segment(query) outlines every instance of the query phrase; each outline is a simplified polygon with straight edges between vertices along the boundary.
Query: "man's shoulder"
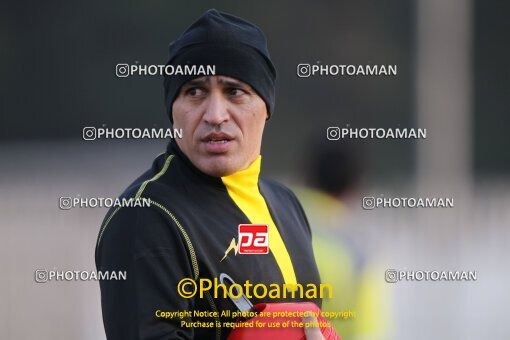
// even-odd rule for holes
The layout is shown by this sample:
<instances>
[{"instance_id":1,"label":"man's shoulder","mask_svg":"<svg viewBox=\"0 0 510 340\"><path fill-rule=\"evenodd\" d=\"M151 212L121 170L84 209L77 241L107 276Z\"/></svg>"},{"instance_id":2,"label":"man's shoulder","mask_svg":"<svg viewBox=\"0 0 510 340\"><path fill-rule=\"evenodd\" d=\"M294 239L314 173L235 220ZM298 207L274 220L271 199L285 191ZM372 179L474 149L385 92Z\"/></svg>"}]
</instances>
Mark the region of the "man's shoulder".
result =
<instances>
[{"instance_id":1,"label":"man's shoulder","mask_svg":"<svg viewBox=\"0 0 510 340\"><path fill-rule=\"evenodd\" d=\"M301 224L310 236L311 233L308 220L300 202L292 190L284 185L272 179L261 179L259 182L260 189L262 194L274 212L279 211L283 211L298 218L302 222Z\"/></svg>"},{"instance_id":2,"label":"man's shoulder","mask_svg":"<svg viewBox=\"0 0 510 340\"><path fill-rule=\"evenodd\" d=\"M283 184L275 180L267 178L260 178L259 183L260 188L263 194L270 193L277 196L295 201L297 201L297 197L292 190Z\"/></svg>"},{"instance_id":3,"label":"man's shoulder","mask_svg":"<svg viewBox=\"0 0 510 340\"><path fill-rule=\"evenodd\" d=\"M132 182L122 193L119 197L120 206L112 206L106 214L100 227L96 246L98 247L105 242L111 242L118 243L121 241L127 244L131 243L135 239L139 239L146 236L156 235L172 228L167 228L168 224L173 222L168 219L162 206L158 204L164 195L168 195L168 191L160 189L161 185L160 178L168 169L168 160L172 156L167 154L161 154L154 161L151 168L146 171ZM145 232L139 233L141 227ZM145 228L148 224L152 228Z\"/></svg>"},{"instance_id":4,"label":"man's shoulder","mask_svg":"<svg viewBox=\"0 0 510 340\"><path fill-rule=\"evenodd\" d=\"M161 200L161 197L165 197L172 196L171 188L176 186L179 181L171 178L175 176L175 171L173 171L171 164L175 162L173 154L166 153L162 153L154 160L152 166L141 175L128 185L126 189L121 193L120 198L127 199L150 199L156 201Z\"/></svg>"}]
</instances>

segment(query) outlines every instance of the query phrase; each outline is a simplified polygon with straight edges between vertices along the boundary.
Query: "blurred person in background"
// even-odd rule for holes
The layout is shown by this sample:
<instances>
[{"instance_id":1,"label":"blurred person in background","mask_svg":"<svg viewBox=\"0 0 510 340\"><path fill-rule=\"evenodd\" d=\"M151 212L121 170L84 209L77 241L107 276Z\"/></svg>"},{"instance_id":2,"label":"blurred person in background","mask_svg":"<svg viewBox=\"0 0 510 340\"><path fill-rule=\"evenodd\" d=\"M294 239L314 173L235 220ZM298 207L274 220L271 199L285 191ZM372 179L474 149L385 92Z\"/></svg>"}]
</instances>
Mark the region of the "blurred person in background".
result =
<instances>
[{"instance_id":1,"label":"blurred person in background","mask_svg":"<svg viewBox=\"0 0 510 340\"><path fill-rule=\"evenodd\" d=\"M295 188L294 191L302 203L312 229L312 239L314 251L322 282L327 282L333 286L333 298L323 298L323 312L345 312L345 317L330 320L338 333L345 339L388 339L390 320L389 297L377 266L369 251L345 225L352 206L360 202L358 195L361 183L363 164L362 153L353 145L345 141L326 141L312 144L307 161L305 178L306 186Z\"/></svg>"}]
</instances>

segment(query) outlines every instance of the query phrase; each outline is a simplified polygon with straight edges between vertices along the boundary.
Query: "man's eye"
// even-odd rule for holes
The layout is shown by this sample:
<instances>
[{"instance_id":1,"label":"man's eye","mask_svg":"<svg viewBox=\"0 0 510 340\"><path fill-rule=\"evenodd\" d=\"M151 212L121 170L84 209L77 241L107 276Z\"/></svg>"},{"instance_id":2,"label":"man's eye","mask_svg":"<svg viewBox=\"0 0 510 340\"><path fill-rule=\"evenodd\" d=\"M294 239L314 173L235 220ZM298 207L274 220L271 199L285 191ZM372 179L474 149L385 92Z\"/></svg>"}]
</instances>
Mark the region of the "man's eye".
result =
<instances>
[{"instance_id":1,"label":"man's eye","mask_svg":"<svg viewBox=\"0 0 510 340\"><path fill-rule=\"evenodd\" d=\"M246 93L243 89L239 88L232 88L228 90L229 95L234 96L239 96Z\"/></svg>"},{"instance_id":2,"label":"man's eye","mask_svg":"<svg viewBox=\"0 0 510 340\"><path fill-rule=\"evenodd\" d=\"M193 88L189 88L186 92L187 95L192 96L199 96L203 94L204 92L201 88L195 87L191 87Z\"/></svg>"}]
</instances>

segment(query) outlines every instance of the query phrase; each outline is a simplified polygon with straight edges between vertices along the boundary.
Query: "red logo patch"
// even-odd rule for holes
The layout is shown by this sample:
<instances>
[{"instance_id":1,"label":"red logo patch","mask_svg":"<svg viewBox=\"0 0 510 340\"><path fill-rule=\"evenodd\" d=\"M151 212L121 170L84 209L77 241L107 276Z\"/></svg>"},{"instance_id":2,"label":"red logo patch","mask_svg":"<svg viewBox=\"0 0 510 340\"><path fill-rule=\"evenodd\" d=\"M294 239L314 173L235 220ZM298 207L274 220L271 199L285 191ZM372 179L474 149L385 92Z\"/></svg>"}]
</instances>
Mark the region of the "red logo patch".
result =
<instances>
[{"instance_id":1,"label":"red logo patch","mask_svg":"<svg viewBox=\"0 0 510 340\"><path fill-rule=\"evenodd\" d=\"M238 237L239 243L239 254L268 254L269 250L268 241L268 225L244 224L240 224Z\"/></svg>"}]
</instances>

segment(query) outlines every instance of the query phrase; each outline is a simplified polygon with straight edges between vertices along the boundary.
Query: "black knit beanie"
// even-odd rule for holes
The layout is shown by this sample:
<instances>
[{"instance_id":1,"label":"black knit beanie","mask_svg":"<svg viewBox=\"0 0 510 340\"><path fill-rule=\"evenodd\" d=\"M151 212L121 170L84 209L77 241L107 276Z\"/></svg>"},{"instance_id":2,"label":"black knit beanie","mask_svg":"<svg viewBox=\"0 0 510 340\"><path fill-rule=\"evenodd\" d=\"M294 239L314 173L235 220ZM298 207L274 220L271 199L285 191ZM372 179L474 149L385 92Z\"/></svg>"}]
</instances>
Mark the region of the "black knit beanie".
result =
<instances>
[{"instance_id":1,"label":"black knit beanie","mask_svg":"<svg viewBox=\"0 0 510 340\"><path fill-rule=\"evenodd\" d=\"M200 67L198 66L215 65L215 74L232 77L249 84L265 102L269 116L274 111L276 70L271 61L264 33L257 26L242 19L210 8L197 21L187 28L182 35L169 45L169 58L166 65L179 66L183 67L186 65ZM165 75L164 84L166 109L173 124L172 105L182 86L189 81L202 75L173 74Z\"/></svg>"}]
</instances>

